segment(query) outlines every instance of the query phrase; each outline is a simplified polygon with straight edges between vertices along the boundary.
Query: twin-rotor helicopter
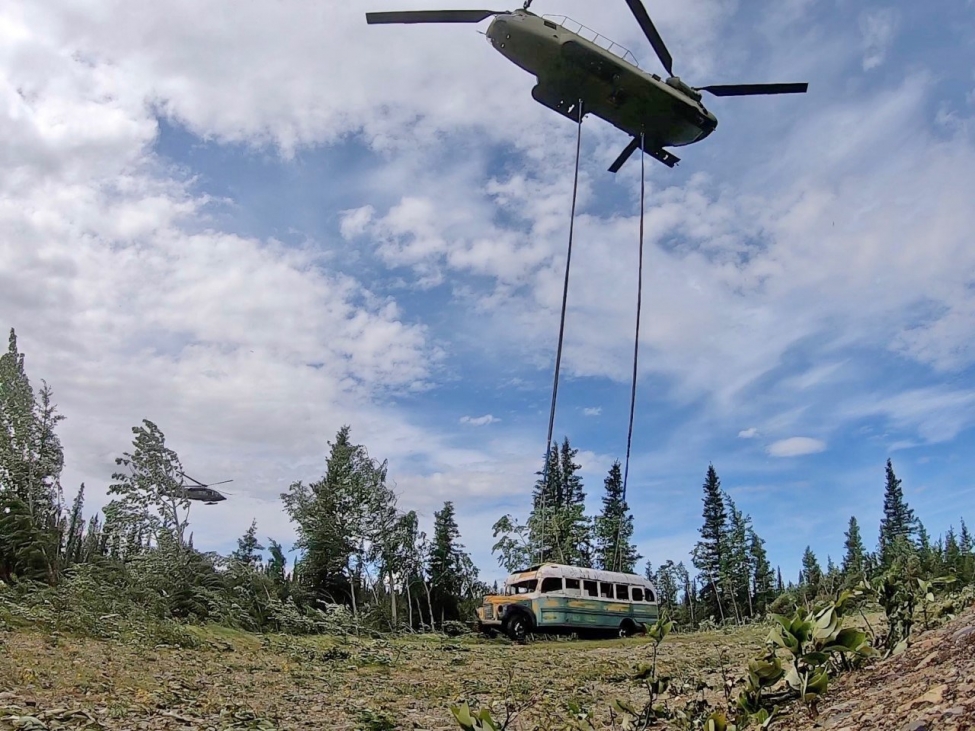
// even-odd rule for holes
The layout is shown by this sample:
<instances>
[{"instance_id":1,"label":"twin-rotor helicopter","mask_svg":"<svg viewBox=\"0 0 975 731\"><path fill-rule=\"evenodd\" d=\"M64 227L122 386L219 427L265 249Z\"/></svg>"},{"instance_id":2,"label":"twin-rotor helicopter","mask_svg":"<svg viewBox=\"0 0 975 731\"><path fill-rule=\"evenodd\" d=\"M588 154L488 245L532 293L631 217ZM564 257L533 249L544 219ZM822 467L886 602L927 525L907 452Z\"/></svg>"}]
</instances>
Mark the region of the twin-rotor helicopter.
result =
<instances>
[{"instance_id":1,"label":"twin-rotor helicopter","mask_svg":"<svg viewBox=\"0 0 975 731\"><path fill-rule=\"evenodd\" d=\"M680 158L664 148L689 145L708 137L717 126L717 118L702 104L702 91L718 97L805 93L809 85L805 83L713 85L695 88L673 75L673 60L641 0L625 0L669 75L666 79L640 69L630 53L615 43L604 49L598 42L601 36L591 40L566 27L567 19L561 22L529 12L532 0L526 0L524 7L513 11L473 10L433 10L366 13L368 24L411 23L479 23L493 16L486 35L493 47L511 61L538 78L531 94L536 101L577 122L590 113L608 122L633 138L609 169L615 173L641 145L644 152L669 167L676 165Z\"/></svg>"}]
</instances>

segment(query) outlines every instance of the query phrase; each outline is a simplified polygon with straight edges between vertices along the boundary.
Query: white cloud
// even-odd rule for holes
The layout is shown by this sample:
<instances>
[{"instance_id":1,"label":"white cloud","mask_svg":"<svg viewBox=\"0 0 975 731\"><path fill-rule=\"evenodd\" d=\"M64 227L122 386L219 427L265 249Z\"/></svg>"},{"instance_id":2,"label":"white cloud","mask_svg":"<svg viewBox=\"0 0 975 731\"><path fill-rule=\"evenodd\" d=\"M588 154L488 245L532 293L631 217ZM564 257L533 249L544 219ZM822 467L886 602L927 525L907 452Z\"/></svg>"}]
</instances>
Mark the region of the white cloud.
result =
<instances>
[{"instance_id":1,"label":"white cloud","mask_svg":"<svg viewBox=\"0 0 975 731\"><path fill-rule=\"evenodd\" d=\"M583 414L588 417L592 417L601 415L602 411L602 407L589 407L583 409Z\"/></svg>"},{"instance_id":2,"label":"white cloud","mask_svg":"<svg viewBox=\"0 0 975 731\"><path fill-rule=\"evenodd\" d=\"M465 416L460 419L460 423L477 427L489 425L500 422L502 420L490 414L480 417Z\"/></svg>"},{"instance_id":3,"label":"white cloud","mask_svg":"<svg viewBox=\"0 0 975 731\"><path fill-rule=\"evenodd\" d=\"M752 439L758 436L759 432L757 428L752 427L748 429L740 431L737 436L742 439Z\"/></svg>"},{"instance_id":4,"label":"white cloud","mask_svg":"<svg viewBox=\"0 0 975 731\"><path fill-rule=\"evenodd\" d=\"M887 54L892 44L899 24L899 16L896 10L892 8L883 8L865 11L861 14L859 22L862 37L863 53L863 70L870 70L878 67L884 63Z\"/></svg>"},{"instance_id":5,"label":"white cloud","mask_svg":"<svg viewBox=\"0 0 975 731\"><path fill-rule=\"evenodd\" d=\"M819 453L826 450L826 443L820 440L806 437L793 437L787 439L776 441L768 447L768 454L774 457L793 457Z\"/></svg>"}]
</instances>

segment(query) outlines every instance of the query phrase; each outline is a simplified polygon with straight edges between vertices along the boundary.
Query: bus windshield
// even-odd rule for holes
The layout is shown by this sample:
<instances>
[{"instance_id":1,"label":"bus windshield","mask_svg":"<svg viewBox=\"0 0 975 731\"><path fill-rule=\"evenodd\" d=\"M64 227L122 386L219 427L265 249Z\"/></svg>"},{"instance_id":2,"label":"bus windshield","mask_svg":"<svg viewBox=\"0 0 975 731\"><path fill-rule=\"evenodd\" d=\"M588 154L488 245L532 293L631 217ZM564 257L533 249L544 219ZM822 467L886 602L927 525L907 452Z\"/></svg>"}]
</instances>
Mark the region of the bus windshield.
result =
<instances>
[{"instance_id":1,"label":"bus windshield","mask_svg":"<svg viewBox=\"0 0 975 731\"><path fill-rule=\"evenodd\" d=\"M537 579L532 579L530 580L522 581L509 585L506 593L510 595L525 594L534 592L537 587Z\"/></svg>"}]
</instances>

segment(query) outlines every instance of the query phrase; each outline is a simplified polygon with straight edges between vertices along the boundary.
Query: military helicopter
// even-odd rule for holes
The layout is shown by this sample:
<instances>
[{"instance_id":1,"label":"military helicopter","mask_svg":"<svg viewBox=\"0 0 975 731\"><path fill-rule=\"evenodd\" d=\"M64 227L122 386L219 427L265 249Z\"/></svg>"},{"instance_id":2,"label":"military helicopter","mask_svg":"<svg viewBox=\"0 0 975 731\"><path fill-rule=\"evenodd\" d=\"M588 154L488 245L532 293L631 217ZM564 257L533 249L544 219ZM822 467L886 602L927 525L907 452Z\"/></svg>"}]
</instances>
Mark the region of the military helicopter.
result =
<instances>
[{"instance_id":1,"label":"military helicopter","mask_svg":"<svg viewBox=\"0 0 975 731\"><path fill-rule=\"evenodd\" d=\"M234 480L227 480L215 483L207 484L202 483L180 471L181 476L197 484L194 486L183 486L183 492L186 499L200 501L207 505L212 505L218 502L226 500L225 496L215 489L212 489L213 485L219 485L228 483Z\"/></svg>"},{"instance_id":2,"label":"military helicopter","mask_svg":"<svg viewBox=\"0 0 975 731\"><path fill-rule=\"evenodd\" d=\"M565 26L573 22L564 17L561 23L528 11L533 0L526 0L523 8L512 11L474 10L439 10L366 13L368 24L409 23L479 23L489 17L494 18L485 34L493 47L515 64L537 77L537 83L531 93L535 100L576 122L589 112L610 123L633 138L609 169L615 174L642 143L643 152L672 168L680 158L663 148L689 145L708 137L717 126L717 118L701 104L703 90L717 97L804 93L809 89L807 83L713 85L695 88L673 75L673 60L641 0L625 0L669 75L667 79L640 69L629 51L597 34L592 41L579 34L589 30L579 24L578 33ZM604 48L595 41L609 42L609 48Z\"/></svg>"}]
</instances>

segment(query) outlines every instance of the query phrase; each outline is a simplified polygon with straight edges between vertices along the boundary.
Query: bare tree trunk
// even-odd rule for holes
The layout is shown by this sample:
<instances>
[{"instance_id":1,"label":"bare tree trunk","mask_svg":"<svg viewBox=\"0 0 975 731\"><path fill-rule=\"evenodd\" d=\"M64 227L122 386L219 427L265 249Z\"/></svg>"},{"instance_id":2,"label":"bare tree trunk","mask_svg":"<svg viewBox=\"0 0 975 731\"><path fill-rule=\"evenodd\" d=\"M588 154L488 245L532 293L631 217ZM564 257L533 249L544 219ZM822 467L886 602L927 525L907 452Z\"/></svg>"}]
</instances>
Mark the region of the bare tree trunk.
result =
<instances>
[{"instance_id":1,"label":"bare tree trunk","mask_svg":"<svg viewBox=\"0 0 975 731\"><path fill-rule=\"evenodd\" d=\"M391 614L393 629L395 632L398 626L396 597L393 573L391 569L389 572L389 587L391 607Z\"/></svg>"},{"instance_id":2,"label":"bare tree trunk","mask_svg":"<svg viewBox=\"0 0 975 731\"><path fill-rule=\"evenodd\" d=\"M724 623L725 619L722 605L720 597L720 592L713 577L709 577L711 578L711 584L715 595L715 599L719 610L719 613L722 624Z\"/></svg>"},{"instance_id":3,"label":"bare tree trunk","mask_svg":"<svg viewBox=\"0 0 975 731\"><path fill-rule=\"evenodd\" d=\"M435 630L435 619L433 611L431 594L429 584L424 580L424 585L428 601L428 605L430 616L431 626L431 630Z\"/></svg>"},{"instance_id":4,"label":"bare tree trunk","mask_svg":"<svg viewBox=\"0 0 975 731\"><path fill-rule=\"evenodd\" d=\"M408 580L404 582L405 587L406 601L408 613L408 622L411 632L413 628L413 618L412 603L410 587L410 581Z\"/></svg>"}]
</instances>

